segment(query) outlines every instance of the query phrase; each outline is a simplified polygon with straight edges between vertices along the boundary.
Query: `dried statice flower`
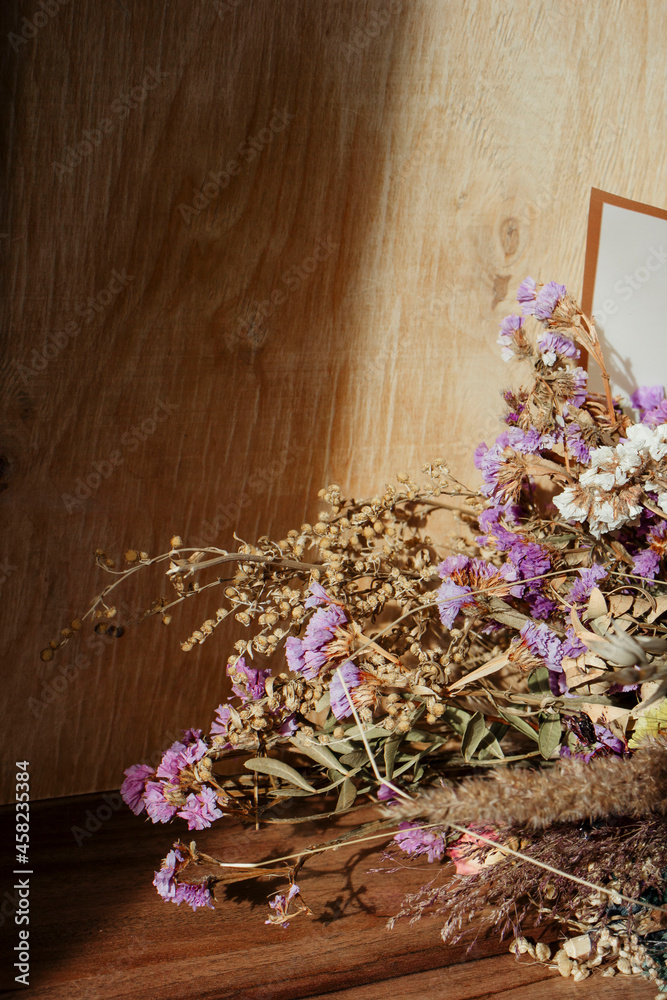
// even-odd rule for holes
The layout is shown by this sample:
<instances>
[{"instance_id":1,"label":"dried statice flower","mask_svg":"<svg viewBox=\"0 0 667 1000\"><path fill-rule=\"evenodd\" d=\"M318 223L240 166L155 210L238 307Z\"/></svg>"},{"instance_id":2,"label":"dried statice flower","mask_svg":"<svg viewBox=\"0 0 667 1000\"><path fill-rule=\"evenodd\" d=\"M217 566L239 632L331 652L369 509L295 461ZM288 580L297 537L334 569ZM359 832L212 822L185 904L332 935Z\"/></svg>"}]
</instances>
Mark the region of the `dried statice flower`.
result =
<instances>
[{"instance_id":1,"label":"dried statice flower","mask_svg":"<svg viewBox=\"0 0 667 1000\"><path fill-rule=\"evenodd\" d=\"M423 829L417 824L404 822L399 824L399 831L394 837L394 842L406 853L415 858L425 855L430 864L441 859L445 852L446 841L443 833L433 829Z\"/></svg>"},{"instance_id":2,"label":"dried statice flower","mask_svg":"<svg viewBox=\"0 0 667 1000\"><path fill-rule=\"evenodd\" d=\"M160 871L156 872L153 882L160 896L165 900L179 905L184 902L194 910L203 907L214 909L210 888L205 884L184 883L177 880L177 874L188 865L189 861L183 855L175 844L163 862Z\"/></svg>"},{"instance_id":3,"label":"dried statice flower","mask_svg":"<svg viewBox=\"0 0 667 1000\"><path fill-rule=\"evenodd\" d=\"M218 805L216 795L210 787L204 786L198 794L190 793L183 806L178 812L178 816L188 821L188 830L201 830L210 826L216 819L220 819L224 814Z\"/></svg>"},{"instance_id":4,"label":"dried statice flower","mask_svg":"<svg viewBox=\"0 0 667 1000\"><path fill-rule=\"evenodd\" d=\"M352 716L352 706L341 682L341 676L350 692L362 683L362 674L354 663L348 660L335 673L330 686L330 699L331 709L336 719L340 720Z\"/></svg>"},{"instance_id":5,"label":"dried statice flower","mask_svg":"<svg viewBox=\"0 0 667 1000\"><path fill-rule=\"evenodd\" d=\"M552 367L558 361L562 361L565 359L579 359L581 353L572 340L565 336L548 331L539 336L537 342L543 364L548 367Z\"/></svg>"},{"instance_id":6,"label":"dried statice flower","mask_svg":"<svg viewBox=\"0 0 667 1000\"><path fill-rule=\"evenodd\" d=\"M153 768L148 765L131 765L124 773L126 777L120 788L121 795L125 802L134 813L138 815L145 810L144 794L147 781L149 777L153 777L155 773Z\"/></svg>"},{"instance_id":7,"label":"dried statice flower","mask_svg":"<svg viewBox=\"0 0 667 1000\"><path fill-rule=\"evenodd\" d=\"M287 893L276 893L269 901L269 906L273 912L269 914L269 918L265 920L265 924L281 927L283 929L287 929L291 920L302 913L310 914L311 912L303 903L300 898L300 890L298 885L293 883L290 887ZM292 902L296 900L302 904L298 909L291 907Z\"/></svg>"}]
</instances>

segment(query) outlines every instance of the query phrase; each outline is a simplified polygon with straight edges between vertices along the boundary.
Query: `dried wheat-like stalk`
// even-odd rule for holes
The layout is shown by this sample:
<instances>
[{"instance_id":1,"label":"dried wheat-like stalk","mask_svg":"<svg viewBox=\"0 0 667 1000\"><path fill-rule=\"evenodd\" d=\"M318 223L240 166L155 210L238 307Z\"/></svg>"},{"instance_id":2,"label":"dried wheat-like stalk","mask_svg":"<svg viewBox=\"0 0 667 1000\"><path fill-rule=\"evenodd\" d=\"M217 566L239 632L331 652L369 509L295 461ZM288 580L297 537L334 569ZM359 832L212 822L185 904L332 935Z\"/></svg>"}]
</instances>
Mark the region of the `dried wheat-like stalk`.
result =
<instances>
[{"instance_id":1,"label":"dried wheat-like stalk","mask_svg":"<svg viewBox=\"0 0 667 1000\"><path fill-rule=\"evenodd\" d=\"M607 757L589 761L565 759L551 768L537 771L499 769L486 778L465 780L457 786L441 787L425 793L412 802L404 802L391 807L391 816L397 820L421 818L434 822L466 824L484 822L502 826L522 825L538 829L554 824L614 816L639 817L667 813L667 738L658 737L639 749L631 758Z\"/></svg>"}]
</instances>

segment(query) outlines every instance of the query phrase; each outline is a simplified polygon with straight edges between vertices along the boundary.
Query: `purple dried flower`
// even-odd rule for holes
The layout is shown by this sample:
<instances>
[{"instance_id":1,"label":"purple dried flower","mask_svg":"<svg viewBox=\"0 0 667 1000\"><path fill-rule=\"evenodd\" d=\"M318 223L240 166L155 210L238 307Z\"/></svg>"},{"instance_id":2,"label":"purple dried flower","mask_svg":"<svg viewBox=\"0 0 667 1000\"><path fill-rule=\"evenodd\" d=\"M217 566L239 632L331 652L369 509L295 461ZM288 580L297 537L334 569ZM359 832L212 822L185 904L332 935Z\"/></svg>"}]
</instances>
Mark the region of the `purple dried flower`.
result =
<instances>
[{"instance_id":1,"label":"purple dried flower","mask_svg":"<svg viewBox=\"0 0 667 1000\"><path fill-rule=\"evenodd\" d=\"M568 450L575 459L582 464L587 465L590 461L590 450L582 438L582 430L579 424L573 422L565 426L565 438Z\"/></svg>"},{"instance_id":2,"label":"purple dried flower","mask_svg":"<svg viewBox=\"0 0 667 1000\"><path fill-rule=\"evenodd\" d=\"M160 778L164 778L178 785L181 768L183 764L181 756L181 752L184 748L184 744L176 741L165 753L156 772L156 776Z\"/></svg>"},{"instance_id":3,"label":"purple dried flower","mask_svg":"<svg viewBox=\"0 0 667 1000\"><path fill-rule=\"evenodd\" d=\"M580 356L580 352L572 340L567 337L549 331L542 334L538 339L537 343L544 364L549 367L553 366L557 360L565 358L578 359Z\"/></svg>"},{"instance_id":4,"label":"purple dried flower","mask_svg":"<svg viewBox=\"0 0 667 1000\"><path fill-rule=\"evenodd\" d=\"M516 533L509 531L501 525L501 519L512 528L518 526L518 519L520 515L520 509L517 505L509 503L489 507L478 515L479 529L487 534L487 539L483 540L488 542L489 538L499 539L514 538ZM506 550L498 543L496 547L501 551Z\"/></svg>"},{"instance_id":5,"label":"purple dried flower","mask_svg":"<svg viewBox=\"0 0 667 1000\"><path fill-rule=\"evenodd\" d=\"M447 577L456 572L464 572L469 566L470 562L470 558L464 555L460 554L447 557L438 567L438 572L441 578Z\"/></svg>"},{"instance_id":6,"label":"purple dried flower","mask_svg":"<svg viewBox=\"0 0 667 1000\"><path fill-rule=\"evenodd\" d=\"M522 311L524 316L533 314L534 310L534 304L536 296L536 283L534 279L529 276L521 282L517 291L516 299L522 306Z\"/></svg>"},{"instance_id":7,"label":"purple dried flower","mask_svg":"<svg viewBox=\"0 0 667 1000\"><path fill-rule=\"evenodd\" d=\"M470 605L475 602L470 598L471 588L467 586L461 586L455 583L450 579L445 579L437 591L437 598L440 618L444 627L450 629L459 613L464 605Z\"/></svg>"},{"instance_id":8,"label":"purple dried flower","mask_svg":"<svg viewBox=\"0 0 667 1000\"><path fill-rule=\"evenodd\" d=\"M551 560L548 552L537 543L525 541L522 536L514 536L514 541L507 547L508 559L517 567L521 580L539 576L548 572L551 568Z\"/></svg>"},{"instance_id":9,"label":"purple dried flower","mask_svg":"<svg viewBox=\"0 0 667 1000\"><path fill-rule=\"evenodd\" d=\"M208 748L201 738L201 730L189 730L184 733L185 738L191 741L189 745L185 742L176 741L165 753L156 772L157 777L166 779L174 784L178 784L181 772L184 768L192 765L202 758L206 753Z\"/></svg>"},{"instance_id":10,"label":"purple dried flower","mask_svg":"<svg viewBox=\"0 0 667 1000\"><path fill-rule=\"evenodd\" d=\"M165 900L173 900L176 890L175 872L178 866L183 863L184 859L182 855L178 849L171 850L163 861L160 871L156 872L153 882L160 896Z\"/></svg>"},{"instance_id":11,"label":"purple dried flower","mask_svg":"<svg viewBox=\"0 0 667 1000\"><path fill-rule=\"evenodd\" d=\"M592 591L600 581L606 578L608 574L606 569L599 564L593 564L590 568L579 568L580 578L574 582L569 592L569 598L574 604L588 600Z\"/></svg>"},{"instance_id":12,"label":"purple dried flower","mask_svg":"<svg viewBox=\"0 0 667 1000\"><path fill-rule=\"evenodd\" d=\"M512 314L504 318L501 324L497 342L501 348L501 355L504 361L509 361L514 357L515 353L514 347L516 346L516 334L521 328L523 324L523 320L521 316L517 314Z\"/></svg>"},{"instance_id":13,"label":"purple dried flower","mask_svg":"<svg viewBox=\"0 0 667 1000\"><path fill-rule=\"evenodd\" d=\"M404 852L416 857L426 854L429 862L431 863L442 858L446 847L444 833L433 829L424 829L418 825L410 822L403 822L399 824L400 831L394 837L394 841Z\"/></svg>"},{"instance_id":14,"label":"purple dried flower","mask_svg":"<svg viewBox=\"0 0 667 1000\"><path fill-rule=\"evenodd\" d=\"M348 660L339 667L334 674L329 687L331 710L337 719L348 718L353 712L348 698L341 683L340 674L350 691L361 684L362 679L360 671L352 661Z\"/></svg>"},{"instance_id":15,"label":"purple dried flower","mask_svg":"<svg viewBox=\"0 0 667 1000\"><path fill-rule=\"evenodd\" d=\"M144 811L145 807L144 797L146 783L149 777L153 777L155 773L151 766L139 764L131 766L124 771L126 777L120 789L121 796L130 809L137 815Z\"/></svg>"},{"instance_id":16,"label":"purple dried flower","mask_svg":"<svg viewBox=\"0 0 667 1000\"><path fill-rule=\"evenodd\" d=\"M555 633L544 624L536 624L528 621L520 630L520 635L532 653L542 658L549 669L558 671L562 670L561 662L563 654L561 641Z\"/></svg>"},{"instance_id":17,"label":"purple dried flower","mask_svg":"<svg viewBox=\"0 0 667 1000\"><path fill-rule=\"evenodd\" d=\"M384 784L378 789L377 796L378 800L384 802L391 802L397 799L397 792L392 788Z\"/></svg>"},{"instance_id":18,"label":"purple dried flower","mask_svg":"<svg viewBox=\"0 0 667 1000\"><path fill-rule=\"evenodd\" d=\"M306 679L313 679L318 675L321 668L331 657L326 648L333 640L339 627L347 622L347 618L342 608L337 605L330 605L317 611L309 621L302 643L302 647L304 666L300 671Z\"/></svg>"},{"instance_id":19,"label":"purple dried flower","mask_svg":"<svg viewBox=\"0 0 667 1000\"><path fill-rule=\"evenodd\" d=\"M660 557L659 553L650 548L641 551L633 557L633 565L632 570L633 574L649 580L653 580L657 574L660 567Z\"/></svg>"},{"instance_id":20,"label":"purple dried flower","mask_svg":"<svg viewBox=\"0 0 667 1000\"><path fill-rule=\"evenodd\" d=\"M532 617L544 620L550 619L557 607L556 603L543 595L539 593L526 593L526 600L529 606Z\"/></svg>"},{"instance_id":21,"label":"purple dried flower","mask_svg":"<svg viewBox=\"0 0 667 1000\"><path fill-rule=\"evenodd\" d=\"M568 687L565 675L561 668L560 670L549 669L548 676L549 687L551 692L554 697L559 697L569 693L569 687Z\"/></svg>"},{"instance_id":22,"label":"purple dried flower","mask_svg":"<svg viewBox=\"0 0 667 1000\"><path fill-rule=\"evenodd\" d=\"M444 578L437 594L440 618L445 628L451 628L456 617L463 607L474 605L474 600L471 596L472 591L480 589L494 578L499 579L499 574L495 567L478 558L471 558L461 555L447 557L438 567L439 575Z\"/></svg>"},{"instance_id":23,"label":"purple dried flower","mask_svg":"<svg viewBox=\"0 0 667 1000\"><path fill-rule=\"evenodd\" d=\"M644 386L637 389L631 396L631 402L634 408L640 411L640 417L646 412L659 407L664 398L664 387L660 385L654 386Z\"/></svg>"},{"instance_id":24,"label":"purple dried flower","mask_svg":"<svg viewBox=\"0 0 667 1000\"><path fill-rule=\"evenodd\" d=\"M171 804L165 797L165 789L173 787L161 782L148 782L145 789L144 800L147 813L153 823L165 823L170 821L177 812L177 807Z\"/></svg>"},{"instance_id":25,"label":"purple dried flower","mask_svg":"<svg viewBox=\"0 0 667 1000\"><path fill-rule=\"evenodd\" d=\"M489 450L488 446L485 442L481 442L476 448L473 454L473 460L476 468L481 470L484 457Z\"/></svg>"},{"instance_id":26,"label":"purple dried flower","mask_svg":"<svg viewBox=\"0 0 667 1000\"><path fill-rule=\"evenodd\" d=\"M224 815L217 805L218 800L213 790L207 786L203 786L199 794L189 793L184 806L178 812L178 816L188 821L188 830L201 830L210 826L212 822L220 818Z\"/></svg>"},{"instance_id":27,"label":"purple dried flower","mask_svg":"<svg viewBox=\"0 0 667 1000\"><path fill-rule=\"evenodd\" d=\"M481 471L483 481L482 492L488 496L493 496L498 489L499 483L499 476L505 464L502 453L503 449L495 443L491 448L480 445L475 453L475 465Z\"/></svg>"},{"instance_id":28,"label":"purple dried flower","mask_svg":"<svg viewBox=\"0 0 667 1000\"><path fill-rule=\"evenodd\" d=\"M160 871L155 873L154 883L159 895L165 900L179 905L184 901L195 910L200 907L206 907L213 908L211 892L205 884L196 884L178 883L175 877L177 868L183 867L184 858L178 849L172 849L164 860Z\"/></svg>"},{"instance_id":29,"label":"purple dried flower","mask_svg":"<svg viewBox=\"0 0 667 1000\"><path fill-rule=\"evenodd\" d=\"M288 665L290 669L297 673L304 673L305 669L305 659L304 654L303 641L295 637L288 637L285 643L285 653Z\"/></svg>"},{"instance_id":30,"label":"purple dried flower","mask_svg":"<svg viewBox=\"0 0 667 1000\"><path fill-rule=\"evenodd\" d=\"M569 627L566 632L566 637L563 641L562 646L562 655L575 659L588 649L585 645L576 635L572 627Z\"/></svg>"},{"instance_id":31,"label":"purple dried flower","mask_svg":"<svg viewBox=\"0 0 667 1000\"><path fill-rule=\"evenodd\" d=\"M304 604L305 608L309 608L317 606L321 604L331 604L336 603L329 596L322 585L316 581L312 581L309 588L310 595L306 600Z\"/></svg>"},{"instance_id":32,"label":"purple dried flower","mask_svg":"<svg viewBox=\"0 0 667 1000\"><path fill-rule=\"evenodd\" d=\"M645 413L642 419L642 423L652 427L656 427L665 423L667 423L667 400L662 400L659 406Z\"/></svg>"},{"instance_id":33,"label":"purple dried flower","mask_svg":"<svg viewBox=\"0 0 667 1000\"><path fill-rule=\"evenodd\" d=\"M551 318L559 300L565 297L567 293L565 286L559 284L551 280L543 286L537 294L532 312L537 319L544 321Z\"/></svg>"},{"instance_id":34,"label":"purple dried flower","mask_svg":"<svg viewBox=\"0 0 667 1000\"><path fill-rule=\"evenodd\" d=\"M288 664L293 671L302 674L304 678L311 680L317 677L323 665L332 657L327 648L334 638L339 627L347 623L347 618L342 608L335 603L325 607L320 607L310 619L303 640L291 637L285 642L285 651Z\"/></svg>"},{"instance_id":35,"label":"purple dried flower","mask_svg":"<svg viewBox=\"0 0 667 1000\"><path fill-rule=\"evenodd\" d=\"M510 337L519 329L523 326L523 318L518 314L510 314L502 320L500 327L500 331L499 335L505 337Z\"/></svg>"},{"instance_id":36,"label":"purple dried flower","mask_svg":"<svg viewBox=\"0 0 667 1000\"><path fill-rule=\"evenodd\" d=\"M293 898L299 894L300 890L298 884L293 884L286 895L282 893L277 893L269 903L270 908L275 911L275 915L271 915L265 922L265 924L280 926L285 929L289 926L289 922L285 919L288 915L287 911L290 903Z\"/></svg>"},{"instance_id":37,"label":"purple dried flower","mask_svg":"<svg viewBox=\"0 0 667 1000\"><path fill-rule=\"evenodd\" d=\"M231 711L229 705L225 704L220 704L216 710L216 717L211 726L210 734L227 736ZM224 745L229 746L229 744Z\"/></svg>"},{"instance_id":38,"label":"purple dried flower","mask_svg":"<svg viewBox=\"0 0 667 1000\"><path fill-rule=\"evenodd\" d=\"M639 410L642 423L655 427L667 422L667 401L664 397L664 386L656 386L645 386L637 389L631 398L632 405Z\"/></svg>"},{"instance_id":39,"label":"purple dried flower","mask_svg":"<svg viewBox=\"0 0 667 1000\"><path fill-rule=\"evenodd\" d=\"M626 742L615 735L606 727L600 724L594 724L595 741L591 743L579 743L583 751L572 752L567 746L560 747L560 757L583 759L586 763L596 756L608 756L612 755L623 756L629 752Z\"/></svg>"},{"instance_id":40,"label":"purple dried flower","mask_svg":"<svg viewBox=\"0 0 667 1000\"><path fill-rule=\"evenodd\" d=\"M292 736L297 730L296 714L290 714L281 724L276 731L279 734L285 736Z\"/></svg>"},{"instance_id":41,"label":"purple dried flower","mask_svg":"<svg viewBox=\"0 0 667 1000\"><path fill-rule=\"evenodd\" d=\"M572 403L575 407L579 408L585 402L587 391L587 373L584 369L577 367L568 373L570 377L572 385L571 393L567 397L567 401Z\"/></svg>"},{"instance_id":42,"label":"purple dried flower","mask_svg":"<svg viewBox=\"0 0 667 1000\"><path fill-rule=\"evenodd\" d=\"M271 670L251 667L246 664L245 658L241 656L233 665L228 664L226 670L228 676L235 680L232 689L235 695L241 699L243 703L264 697L266 680L271 674Z\"/></svg>"},{"instance_id":43,"label":"purple dried flower","mask_svg":"<svg viewBox=\"0 0 667 1000\"><path fill-rule=\"evenodd\" d=\"M179 906L183 901L190 906L194 911L200 908L206 907L214 909L211 892L205 884L178 883L172 902Z\"/></svg>"},{"instance_id":44,"label":"purple dried flower","mask_svg":"<svg viewBox=\"0 0 667 1000\"><path fill-rule=\"evenodd\" d=\"M541 445L541 435L535 428L531 428L526 431L518 427L512 427L502 432L496 439L496 445L502 448L510 447L521 454L533 454L539 452Z\"/></svg>"}]
</instances>

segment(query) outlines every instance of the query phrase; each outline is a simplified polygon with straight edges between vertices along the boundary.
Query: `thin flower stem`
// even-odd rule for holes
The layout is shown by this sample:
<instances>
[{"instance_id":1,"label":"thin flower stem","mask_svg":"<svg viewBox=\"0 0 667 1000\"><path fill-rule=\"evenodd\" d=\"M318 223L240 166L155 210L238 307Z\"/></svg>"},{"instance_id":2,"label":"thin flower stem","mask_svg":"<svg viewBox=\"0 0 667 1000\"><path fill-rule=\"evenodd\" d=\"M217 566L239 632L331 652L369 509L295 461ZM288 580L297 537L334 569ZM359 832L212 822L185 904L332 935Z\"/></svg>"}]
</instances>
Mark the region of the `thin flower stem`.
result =
<instances>
[{"instance_id":1,"label":"thin flower stem","mask_svg":"<svg viewBox=\"0 0 667 1000\"><path fill-rule=\"evenodd\" d=\"M612 425L617 423L610 386L610 378L605 365L598 334L593 320L580 311L579 314L582 325L585 327L586 337L589 341L590 346L589 351L598 365L604 385L606 402L609 419Z\"/></svg>"},{"instance_id":2,"label":"thin flower stem","mask_svg":"<svg viewBox=\"0 0 667 1000\"><path fill-rule=\"evenodd\" d=\"M216 565L231 562L261 563L294 569L322 569L322 564L307 563L296 560L250 553L227 553L215 558L201 562L176 566L167 571L167 576L173 576L183 573L187 573L209 568Z\"/></svg>"},{"instance_id":3,"label":"thin flower stem","mask_svg":"<svg viewBox=\"0 0 667 1000\"><path fill-rule=\"evenodd\" d=\"M199 857L222 868L240 869L255 868L263 868L271 865L320 853L354 844L367 842L394 836L401 830L394 828L380 833L347 840L333 844L329 844L314 848L307 848L301 851L262 862L240 863L226 863L199 852ZM424 829L444 825L441 823L433 823L424 825Z\"/></svg>"}]
</instances>

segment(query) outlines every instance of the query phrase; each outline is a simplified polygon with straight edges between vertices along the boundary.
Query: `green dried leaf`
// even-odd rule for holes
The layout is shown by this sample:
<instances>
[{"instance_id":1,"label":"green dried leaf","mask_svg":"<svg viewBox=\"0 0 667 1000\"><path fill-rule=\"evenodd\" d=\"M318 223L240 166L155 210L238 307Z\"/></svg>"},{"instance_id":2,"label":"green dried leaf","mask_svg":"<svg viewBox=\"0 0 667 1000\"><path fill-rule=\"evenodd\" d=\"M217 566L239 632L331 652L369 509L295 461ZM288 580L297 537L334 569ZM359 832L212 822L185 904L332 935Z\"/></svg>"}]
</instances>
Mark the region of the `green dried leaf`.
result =
<instances>
[{"instance_id":1,"label":"green dried leaf","mask_svg":"<svg viewBox=\"0 0 667 1000\"><path fill-rule=\"evenodd\" d=\"M343 782L340 789L336 806L335 811L337 813L345 811L353 805L357 794L357 790L352 780L348 777Z\"/></svg>"},{"instance_id":2,"label":"green dried leaf","mask_svg":"<svg viewBox=\"0 0 667 1000\"><path fill-rule=\"evenodd\" d=\"M509 725L536 742L538 742L539 736L532 727L522 718L502 710L499 707L497 710L499 715L508 722Z\"/></svg>"},{"instance_id":3,"label":"green dried leaf","mask_svg":"<svg viewBox=\"0 0 667 1000\"><path fill-rule=\"evenodd\" d=\"M467 761L471 759L482 740L488 732L483 715L479 712L476 712L469 721L463 734L461 751L463 758Z\"/></svg>"},{"instance_id":4,"label":"green dried leaf","mask_svg":"<svg viewBox=\"0 0 667 1000\"><path fill-rule=\"evenodd\" d=\"M558 714L549 713L540 716L540 724L538 746L541 754L544 759L550 759L553 752L560 743L561 735L561 720Z\"/></svg>"},{"instance_id":5,"label":"green dried leaf","mask_svg":"<svg viewBox=\"0 0 667 1000\"><path fill-rule=\"evenodd\" d=\"M415 729L411 729L404 737L407 742L413 742L418 741L423 742L427 742L441 738L432 732Z\"/></svg>"},{"instance_id":6,"label":"green dried leaf","mask_svg":"<svg viewBox=\"0 0 667 1000\"><path fill-rule=\"evenodd\" d=\"M318 701L315 710L318 712L322 711L326 708L330 708L330 692L327 688L324 692Z\"/></svg>"},{"instance_id":7,"label":"green dried leaf","mask_svg":"<svg viewBox=\"0 0 667 1000\"><path fill-rule=\"evenodd\" d=\"M478 748L477 756L480 761L489 757L493 757L497 759L503 759L505 755L500 745L500 741L507 731L508 726L496 722L491 724L488 730L488 735L484 737Z\"/></svg>"},{"instance_id":8,"label":"green dried leaf","mask_svg":"<svg viewBox=\"0 0 667 1000\"><path fill-rule=\"evenodd\" d=\"M576 540L578 536L574 533L568 534L554 535L549 537L548 542L549 546L564 547L572 541Z\"/></svg>"},{"instance_id":9,"label":"green dried leaf","mask_svg":"<svg viewBox=\"0 0 667 1000\"><path fill-rule=\"evenodd\" d=\"M369 758L367 752L364 750L353 750L352 752L341 756L340 760L342 764L351 767L357 767L362 766L368 762Z\"/></svg>"},{"instance_id":10,"label":"green dried leaf","mask_svg":"<svg viewBox=\"0 0 667 1000\"><path fill-rule=\"evenodd\" d=\"M271 775L294 785L311 793L316 793L316 789L306 781L301 774L289 765L284 762L274 758L253 758L246 761L244 766L250 770Z\"/></svg>"},{"instance_id":11,"label":"green dried leaf","mask_svg":"<svg viewBox=\"0 0 667 1000\"><path fill-rule=\"evenodd\" d=\"M549 683L549 673L546 666L540 666L530 673L527 681L529 690L536 694L551 695Z\"/></svg>"},{"instance_id":12,"label":"green dried leaf","mask_svg":"<svg viewBox=\"0 0 667 1000\"><path fill-rule=\"evenodd\" d=\"M387 731L382 727L372 727L365 731L364 734L367 740L371 740L379 738L387 738ZM345 732L345 739L350 740L359 741L364 742L358 725L355 725Z\"/></svg>"},{"instance_id":13,"label":"green dried leaf","mask_svg":"<svg viewBox=\"0 0 667 1000\"><path fill-rule=\"evenodd\" d=\"M315 743L310 743L295 737L290 740L291 744L300 752L328 768L332 768L343 774L347 774L347 769L343 766L332 752L326 745Z\"/></svg>"},{"instance_id":14,"label":"green dried leaf","mask_svg":"<svg viewBox=\"0 0 667 1000\"><path fill-rule=\"evenodd\" d=\"M399 747L403 739L403 734L394 734L385 741L384 748L385 775L389 781L393 775L395 758Z\"/></svg>"},{"instance_id":15,"label":"green dried leaf","mask_svg":"<svg viewBox=\"0 0 667 1000\"><path fill-rule=\"evenodd\" d=\"M472 717L468 712L453 705L447 705L443 714L440 718L458 735L463 736L468 725Z\"/></svg>"}]
</instances>

